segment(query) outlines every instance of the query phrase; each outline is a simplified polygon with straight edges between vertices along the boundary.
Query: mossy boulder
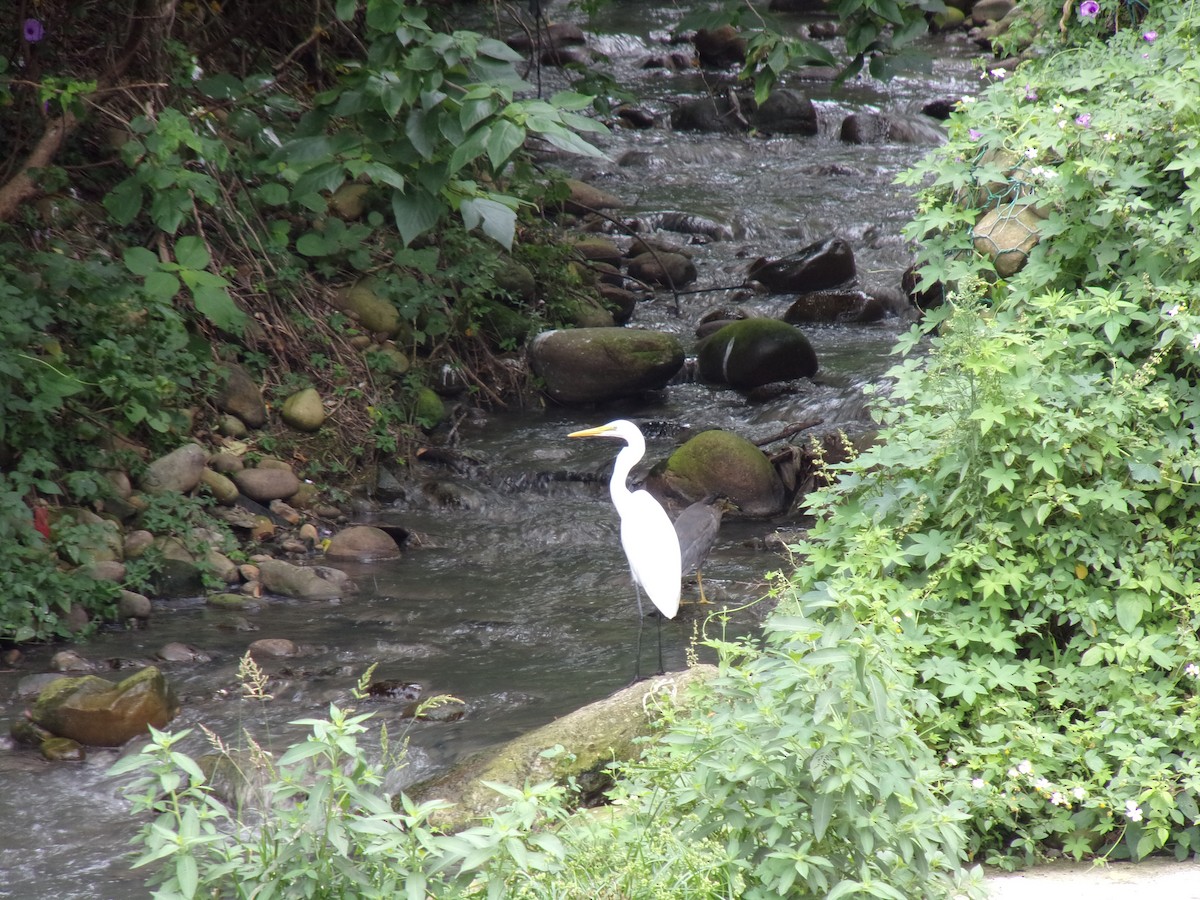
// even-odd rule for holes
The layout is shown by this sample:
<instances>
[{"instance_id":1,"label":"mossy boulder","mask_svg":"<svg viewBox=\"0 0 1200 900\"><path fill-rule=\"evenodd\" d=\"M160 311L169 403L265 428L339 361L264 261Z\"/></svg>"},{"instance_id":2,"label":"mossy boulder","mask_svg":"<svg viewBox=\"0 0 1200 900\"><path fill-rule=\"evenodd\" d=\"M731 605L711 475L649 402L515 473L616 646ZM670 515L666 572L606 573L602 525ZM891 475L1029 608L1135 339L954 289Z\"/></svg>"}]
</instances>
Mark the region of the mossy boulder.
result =
<instances>
[{"instance_id":1,"label":"mossy boulder","mask_svg":"<svg viewBox=\"0 0 1200 900\"><path fill-rule=\"evenodd\" d=\"M608 328L585 328L544 332L530 342L528 353L532 371L543 379L546 393L553 400L566 404L603 402L663 388L682 367L684 360L683 347L674 335L658 332L612 327Z\"/></svg>"},{"instance_id":2,"label":"mossy boulder","mask_svg":"<svg viewBox=\"0 0 1200 900\"><path fill-rule=\"evenodd\" d=\"M723 496L736 505L738 514L754 517L772 516L783 512L790 501L787 490L771 462L759 448L740 436L726 431L712 430L700 433L686 442L667 458L654 466L646 481L646 487L654 494L692 503L711 495Z\"/></svg>"},{"instance_id":3,"label":"mossy boulder","mask_svg":"<svg viewBox=\"0 0 1200 900\"><path fill-rule=\"evenodd\" d=\"M365 331L393 336L399 332L401 325L400 313L391 301L377 293L374 282L370 279L364 279L342 290L335 299L335 303L340 309L354 314Z\"/></svg>"},{"instance_id":4,"label":"mossy boulder","mask_svg":"<svg viewBox=\"0 0 1200 900\"><path fill-rule=\"evenodd\" d=\"M414 404L414 416L418 424L425 428L432 428L444 420L446 414L444 401L434 390L428 387L420 387L416 393Z\"/></svg>"},{"instance_id":5,"label":"mossy boulder","mask_svg":"<svg viewBox=\"0 0 1200 900\"><path fill-rule=\"evenodd\" d=\"M175 692L157 668L147 667L117 684L95 676L58 679L42 690L31 712L31 719L34 724L58 736L93 746L118 746L146 732L148 726L164 728L178 713L179 705Z\"/></svg>"},{"instance_id":6,"label":"mossy boulder","mask_svg":"<svg viewBox=\"0 0 1200 900\"><path fill-rule=\"evenodd\" d=\"M792 325L774 319L757 318L731 322L702 340L697 346L698 367L702 378L711 383L726 384L738 389L751 389L766 384L815 375L818 368L817 356L804 334Z\"/></svg>"},{"instance_id":7,"label":"mossy boulder","mask_svg":"<svg viewBox=\"0 0 1200 900\"><path fill-rule=\"evenodd\" d=\"M632 760L641 752L637 739L652 732L656 724L653 711L657 703L679 703L687 697L687 688L711 679L717 672L714 666L704 665L639 681L608 697L560 718L501 747L490 749L459 763L449 773L406 790L408 796L420 802L441 798L454 802L454 808L436 811L433 817L435 824L455 830L470 826L509 801L484 783L493 782L520 788L527 784L554 781L563 785L586 782L594 775L605 777L613 760ZM561 745L566 752L545 756L544 751Z\"/></svg>"}]
</instances>

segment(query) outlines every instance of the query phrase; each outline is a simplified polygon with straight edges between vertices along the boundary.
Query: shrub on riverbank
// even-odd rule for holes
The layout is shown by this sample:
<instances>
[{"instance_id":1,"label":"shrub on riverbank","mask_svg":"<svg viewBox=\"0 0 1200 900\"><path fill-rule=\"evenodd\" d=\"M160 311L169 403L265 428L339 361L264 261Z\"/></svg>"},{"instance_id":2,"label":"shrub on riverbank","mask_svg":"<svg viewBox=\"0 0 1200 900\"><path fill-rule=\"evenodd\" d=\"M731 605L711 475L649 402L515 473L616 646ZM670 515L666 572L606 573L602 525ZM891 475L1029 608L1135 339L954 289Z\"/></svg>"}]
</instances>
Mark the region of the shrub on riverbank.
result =
<instances>
[{"instance_id":1,"label":"shrub on riverbank","mask_svg":"<svg viewBox=\"0 0 1200 900\"><path fill-rule=\"evenodd\" d=\"M942 700L939 712L919 715L923 734L943 756L947 789L971 807L971 845L985 860L1007 863L1051 852L1139 857L1164 848L1185 856L1200 849L1200 666L1197 508L1200 502L1196 383L1200 367L1200 261L1192 221L1197 199L1200 72L1195 63L1197 15L1184 7L1007 72L992 71L993 86L951 120L951 143L918 168L913 179L930 178L911 235L923 243L924 275L953 287L950 304L926 319L930 354L906 359L892 371L896 386L875 408L884 427L879 444L846 466L814 505L820 515L795 579L800 591L821 587L860 617L897 633L903 669ZM971 227L985 207L1038 209L1040 239L1021 270L1004 281L972 247ZM911 349L922 337L915 331L901 346Z\"/></svg>"}]
</instances>

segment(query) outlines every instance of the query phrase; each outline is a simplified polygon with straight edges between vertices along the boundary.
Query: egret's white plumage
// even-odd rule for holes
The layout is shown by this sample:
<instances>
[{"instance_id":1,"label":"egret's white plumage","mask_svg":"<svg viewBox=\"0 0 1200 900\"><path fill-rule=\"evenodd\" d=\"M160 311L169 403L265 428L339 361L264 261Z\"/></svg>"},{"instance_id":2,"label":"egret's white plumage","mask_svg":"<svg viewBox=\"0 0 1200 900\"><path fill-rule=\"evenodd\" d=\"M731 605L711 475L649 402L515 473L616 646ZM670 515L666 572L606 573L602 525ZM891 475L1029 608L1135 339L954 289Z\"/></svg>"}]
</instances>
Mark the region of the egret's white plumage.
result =
<instances>
[{"instance_id":1,"label":"egret's white plumage","mask_svg":"<svg viewBox=\"0 0 1200 900\"><path fill-rule=\"evenodd\" d=\"M675 529L667 513L655 498L645 490L630 491L626 481L633 467L645 454L645 440L637 426L626 420L616 420L605 425L572 433L568 437L603 437L621 439L627 443L617 455L610 483L610 495L621 519L620 536L638 594L639 613L641 613L640 589L644 589L655 607L667 618L673 618L678 613L682 572L680 546Z\"/></svg>"}]
</instances>

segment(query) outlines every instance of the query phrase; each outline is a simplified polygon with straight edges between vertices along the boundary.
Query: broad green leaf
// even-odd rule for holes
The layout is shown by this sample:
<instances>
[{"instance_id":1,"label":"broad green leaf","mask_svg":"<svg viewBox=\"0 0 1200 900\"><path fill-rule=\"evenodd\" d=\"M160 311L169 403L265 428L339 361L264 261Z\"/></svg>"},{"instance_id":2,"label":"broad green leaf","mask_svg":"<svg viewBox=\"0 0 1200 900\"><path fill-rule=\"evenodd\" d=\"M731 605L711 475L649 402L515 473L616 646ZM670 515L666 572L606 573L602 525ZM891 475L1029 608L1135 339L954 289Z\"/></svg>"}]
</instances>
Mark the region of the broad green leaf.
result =
<instances>
[{"instance_id":1,"label":"broad green leaf","mask_svg":"<svg viewBox=\"0 0 1200 900\"><path fill-rule=\"evenodd\" d=\"M208 268L210 260L208 251L204 243L198 236L183 236L177 240L174 247L175 257L178 264L187 268L200 270Z\"/></svg>"},{"instance_id":2,"label":"broad green leaf","mask_svg":"<svg viewBox=\"0 0 1200 900\"><path fill-rule=\"evenodd\" d=\"M395 192L392 198L393 216L405 246L411 243L415 238L435 225L445 211L445 206L438 198L410 183L404 192Z\"/></svg>"},{"instance_id":3,"label":"broad green leaf","mask_svg":"<svg viewBox=\"0 0 1200 900\"><path fill-rule=\"evenodd\" d=\"M262 203L269 206L276 206L286 204L290 197L290 193L287 187L276 182L261 185L255 189L254 194L257 199Z\"/></svg>"},{"instance_id":4,"label":"broad green leaf","mask_svg":"<svg viewBox=\"0 0 1200 900\"><path fill-rule=\"evenodd\" d=\"M497 201L487 198L471 198L460 203L460 213L468 230L478 227L488 236L507 249L511 249L515 233L516 211Z\"/></svg>"},{"instance_id":5,"label":"broad green leaf","mask_svg":"<svg viewBox=\"0 0 1200 900\"><path fill-rule=\"evenodd\" d=\"M123 255L123 260L127 269L133 274L145 277L159 269L159 260L156 254L144 247L135 246L126 248Z\"/></svg>"},{"instance_id":6,"label":"broad green leaf","mask_svg":"<svg viewBox=\"0 0 1200 900\"><path fill-rule=\"evenodd\" d=\"M526 135L525 129L506 119L502 119L493 126L487 140L486 150L493 170L498 172L522 145Z\"/></svg>"},{"instance_id":7,"label":"broad green leaf","mask_svg":"<svg viewBox=\"0 0 1200 900\"><path fill-rule=\"evenodd\" d=\"M166 302L171 301L178 293L181 287L179 280L174 274L164 271L155 271L146 276L144 283L144 287L148 295L155 299Z\"/></svg>"},{"instance_id":8,"label":"broad green leaf","mask_svg":"<svg viewBox=\"0 0 1200 900\"><path fill-rule=\"evenodd\" d=\"M225 288L209 286L202 286L192 289L193 300L198 311L217 327L232 334L240 335L246 323L246 315L234 302Z\"/></svg>"},{"instance_id":9,"label":"broad green leaf","mask_svg":"<svg viewBox=\"0 0 1200 900\"><path fill-rule=\"evenodd\" d=\"M316 232L309 232L296 239L296 251L302 255L310 257L321 257L330 254L334 248L323 234Z\"/></svg>"},{"instance_id":10,"label":"broad green leaf","mask_svg":"<svg viewBox=\"0 0 1200 900\"><path fill-rule=\"evenodd\" d=\"M104 197L103 204L105 208L117 224L124 226L132 222L141 211L143 200L142 187L140 182L134 175L120 183Z\"/></svg>"},{"instance_id":11,"label":"broad green leaf","mask_svg":"<svg viewBox=\"0 0 1200 900\"><path fill-rule=\"evenodd\" d=\"M1116 600L1116 613L1119 625L1126 631L1131 632L1136 628L1146 610L1144 601L1140 598L1129 594L1124 594Z\"/></svg>"}]
</instances>

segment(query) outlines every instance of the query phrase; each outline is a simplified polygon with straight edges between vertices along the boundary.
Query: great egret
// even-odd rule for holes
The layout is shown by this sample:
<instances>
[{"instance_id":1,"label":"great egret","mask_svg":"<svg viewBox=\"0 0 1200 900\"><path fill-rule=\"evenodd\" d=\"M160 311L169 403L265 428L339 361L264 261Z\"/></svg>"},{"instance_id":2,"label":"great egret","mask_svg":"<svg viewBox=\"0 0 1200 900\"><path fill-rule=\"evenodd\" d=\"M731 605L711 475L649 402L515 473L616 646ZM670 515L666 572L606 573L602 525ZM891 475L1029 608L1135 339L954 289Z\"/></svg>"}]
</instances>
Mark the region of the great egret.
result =
<instances>
[{"instance_id":1,"label":"great egret","mask_svg":"<svg viewBox=\"0 0 1200 900\"><path fill-rule=\"evenodd\" d=\"M677 614L680 601L682 570L680 544L671 520L659 502L645 490L630 491L626 482L632 468L645 454L645 440L637 426L626 420L615 420L604 425L571 433L568 438L599 437L623 440L626 444L617 455L610 481L610 496L620 518L620 539L630 567L637 597L640 623L643 614L640 590L645 589L651 601L664 618L672 618ZM662 670L661 619L659 625L659 663ZM638 656L640 669L640 630L639 626Z\"/></svg>"}]
</instances>

